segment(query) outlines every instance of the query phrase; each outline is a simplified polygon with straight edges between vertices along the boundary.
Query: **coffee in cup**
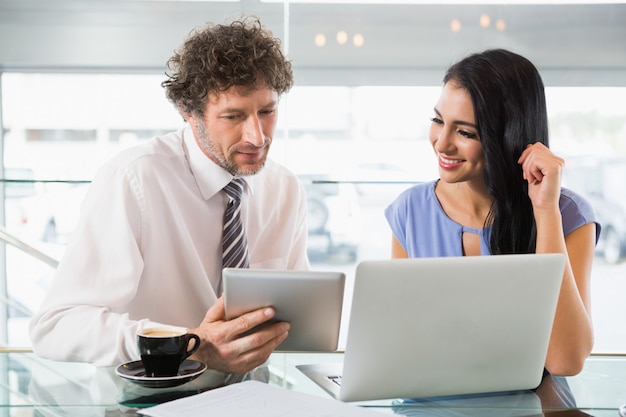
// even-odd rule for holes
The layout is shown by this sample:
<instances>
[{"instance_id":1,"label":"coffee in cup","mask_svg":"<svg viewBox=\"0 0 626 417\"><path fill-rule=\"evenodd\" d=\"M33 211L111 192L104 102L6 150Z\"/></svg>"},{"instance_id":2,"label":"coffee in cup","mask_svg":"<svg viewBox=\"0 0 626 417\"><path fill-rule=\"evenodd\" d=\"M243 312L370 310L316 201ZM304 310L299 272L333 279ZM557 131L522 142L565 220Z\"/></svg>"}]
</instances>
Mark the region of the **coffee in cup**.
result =
<instances>
[{"instance_id":1,"label":"coffee in cup","mask_svg":"<svg viewBox=\"0 0 626 417\"><path fill-rule=\"evenodd\" d=\"M157 327L150 327L139 330L137 334L137 344L146 373L147 377L170 377L178 375L179 368L181 363L198 349L200 344L200 338L196 335L188 332L186 328L171 326L161 326ZM193 339L193 344L189 345Z\"/></svg>"}]
</instances>

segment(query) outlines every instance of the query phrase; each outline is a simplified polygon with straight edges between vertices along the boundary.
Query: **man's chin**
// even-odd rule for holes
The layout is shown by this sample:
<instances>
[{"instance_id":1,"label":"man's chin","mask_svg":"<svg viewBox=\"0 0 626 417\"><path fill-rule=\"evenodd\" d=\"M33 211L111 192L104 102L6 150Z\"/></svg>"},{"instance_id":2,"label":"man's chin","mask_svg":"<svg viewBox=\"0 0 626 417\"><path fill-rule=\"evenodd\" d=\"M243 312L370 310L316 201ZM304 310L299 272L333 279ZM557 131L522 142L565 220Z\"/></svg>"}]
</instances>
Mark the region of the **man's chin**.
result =
<instances>
[{"instance_id":1,"label":"man's chin","mask_svg":"<svg viewBox=\"0 0 626 417\"><path fill-rule=\"evenodd\" d=\"M236 168L237 175L242 176L249 176L254 175L260 172L263 168L265 164L265 160L262 161L262 162L254 164L249 164L237 165L237 170Z\"/></svg>"},{"instance_id":2,"label":"man's chin","mask_svg":"<svg viewBox=\"0 0 626 417\"><path fill-rule=\"evenodd\" d=\"M237 175L242 176L247 176L254 175L261 171L265 164L267 156L267 153L265 153L260 156L256 158L242 157L242 155L235 155L235 157L230 159L231 167L233 167Z\"/></svg>"}]
</instances>

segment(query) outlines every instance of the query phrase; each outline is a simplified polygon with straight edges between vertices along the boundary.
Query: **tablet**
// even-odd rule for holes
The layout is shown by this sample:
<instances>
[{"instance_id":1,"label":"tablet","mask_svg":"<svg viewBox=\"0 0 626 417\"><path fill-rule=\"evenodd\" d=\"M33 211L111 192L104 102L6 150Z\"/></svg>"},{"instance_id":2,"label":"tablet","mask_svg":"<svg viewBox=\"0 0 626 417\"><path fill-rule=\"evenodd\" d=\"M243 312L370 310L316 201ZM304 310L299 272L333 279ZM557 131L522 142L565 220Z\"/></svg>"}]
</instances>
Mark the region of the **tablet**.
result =
<instances>
[{"instance_id":1,"label":"tablet","mask_svg":"<svg viewBox=\"0 0 626 417\"><path fill-rule=\"evenodd\" d=\"M314 271L290 271L282 270L225 268L222 275L226 318L231 319L253 310L268 306L274 307L276 311L275 321L288 321L291 325L288 338L278 346L276 350L291 351L333 352L337 350L342 310L345 280L345 274L340 272Z\"/></svg>"}]
</instances>

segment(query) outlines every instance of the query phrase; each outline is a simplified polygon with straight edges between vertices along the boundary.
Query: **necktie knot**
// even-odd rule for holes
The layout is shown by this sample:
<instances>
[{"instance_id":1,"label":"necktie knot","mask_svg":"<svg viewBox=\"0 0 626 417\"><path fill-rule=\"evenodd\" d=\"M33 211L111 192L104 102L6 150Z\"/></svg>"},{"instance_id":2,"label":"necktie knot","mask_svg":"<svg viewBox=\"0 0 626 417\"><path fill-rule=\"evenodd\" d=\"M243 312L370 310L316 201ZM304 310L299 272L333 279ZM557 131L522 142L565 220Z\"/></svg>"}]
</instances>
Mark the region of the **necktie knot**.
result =
<instances>
[{"instance_id":1,"label":"necktie knot","mask_svg":"<svg viewBox=\"0 0 626 417\"><path fill-rule=\"evenodd\" d=\"M230 201L234 200L240 202L243 191L244 185L244 180L240 178L235 178L223 188L224 192L226 193Z\"/></svg>"}]
</instances>

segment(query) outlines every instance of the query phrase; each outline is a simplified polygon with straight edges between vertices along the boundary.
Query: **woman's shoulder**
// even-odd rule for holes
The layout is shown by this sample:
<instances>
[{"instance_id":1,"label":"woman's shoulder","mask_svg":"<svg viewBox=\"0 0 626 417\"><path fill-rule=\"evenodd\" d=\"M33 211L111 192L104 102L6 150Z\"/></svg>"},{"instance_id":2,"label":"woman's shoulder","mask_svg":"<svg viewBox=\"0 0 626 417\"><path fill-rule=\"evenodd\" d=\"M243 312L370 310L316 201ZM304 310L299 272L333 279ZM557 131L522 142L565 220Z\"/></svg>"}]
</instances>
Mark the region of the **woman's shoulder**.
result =
<instances>
[{"instance_id":1,"label":"woman's shoulder","mask_svg":"<svg viewBox=\"0 0 626 417\"><path fill-rule=\"evenodd\" d=\"M561 191L560 202L561 212L567 209L574 210L585 216L590 215L595 217L595 213L591 204L583 195L571 189L562 186Z\"/></svg>"},{"instance_id":2,"label":"woman's shoulder","mask_svg":"<svg viewBox=\"0 0 626 417\"><path fill-rule=\"evenodd\" d=\"M586 224L592 223L596 223L596 241L598 241L600 234L601 226L594 209L592 205L587 198L577 192L562 186L560 200L559 201L565 235L579 227Z\"/></svg>"},{"instance_id":3,"label":"woman's shoulder","mask_svg":"<svg viewBox=\"0 0 626 417\"><path fill-rule=\"evenodd\" d=\"M413 203L418 203L427 201L434 197L434 188L437 181L435 180L433 181L421 182L414 185L410 187L400 194L399 198L410 201Z\"/></svg>"},{"instance_id":4,"label":"woman's shoulder","mask_svg":"<svg viewBox=\"0 0 626 417\"><path fill-rule=\"evenodd\" d=\"M420 217L423 217L424 213L432 211L436 205L436 198L434 192L434 187L437 181L430 181L428 182L422 182L411 186L399 194L393 202L386 209L387 216L391 216L394 212L397 215L406 216L410 216L414 213L420 213Z\"/></svg>"}]
</instances>

